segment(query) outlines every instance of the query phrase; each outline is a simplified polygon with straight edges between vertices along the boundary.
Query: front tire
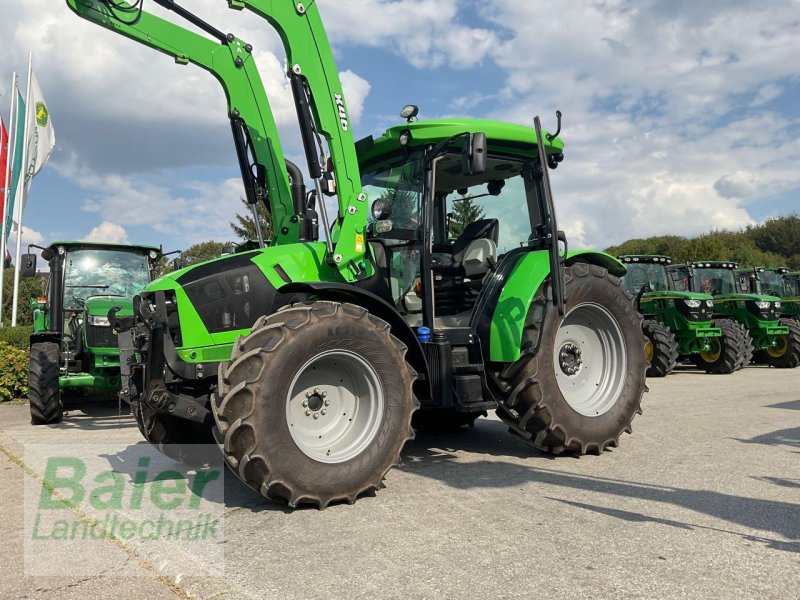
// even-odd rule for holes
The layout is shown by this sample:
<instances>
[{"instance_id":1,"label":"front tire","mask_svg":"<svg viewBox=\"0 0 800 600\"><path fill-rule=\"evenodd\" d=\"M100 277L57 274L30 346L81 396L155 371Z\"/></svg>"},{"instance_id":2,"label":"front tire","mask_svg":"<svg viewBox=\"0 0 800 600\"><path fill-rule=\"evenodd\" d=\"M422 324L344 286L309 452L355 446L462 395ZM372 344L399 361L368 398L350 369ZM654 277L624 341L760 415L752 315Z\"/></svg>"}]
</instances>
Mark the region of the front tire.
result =
<instances>
[{"instance_id":1,"label":"front tire","mask_svg":"<svg viewBox=\"0 0 800 600\"><path fill-rule=\"evenodd\" d=\"M646 355L649 365L647 372L647 377L664 377L672 373L677 363L678 357L678 344L674 334L668 327L654 320L645 320L643 326L643 332L647 340Z\"/></svg>"},{"instance_id":2,"label":"front tire","mask_svg":"<svg viewBox=\"0 0 800 600\"><path fill-rule=\"evenodd\" d=\"M794 319L780 319L779 324L789 326L789 333L785 336L781 336L779 340L781 344L778 348L766 350L764 354L768 365L778 368L795 368L800 366L800 322Z\"/></svg>"},{"instance_id":3,"label":"front tire","mask_svg":"<svg viewBox=\"0 0 800 600\"><path fill-rule=\"evenodd\" d=\"M730 374L741 368L746 354L745 346L749 341L749 334L745 340L744 333L738 324L729 319L718 319L711 322L712 326L721 329L722 336L718 338L712 338L712 351L693 354L692 359L697 368L711 374Z\"/></svg>"},{"instance_id":4,"label":"front tire","mask_svg":"<svg viewBox=\"0 0 800 600\"><path fill-rule=\"evenodd\" d=\"M616 447L623 432L631 432L631 422L636 414L641 414L640 402L646 388L645 381L646 361L641 317L636 310L635 299L620 287L620 280L601 267L579 263L565 269L566 313L562 319L552 305L552 289L544 285L535 297L523 333L522 354L519 360L506 368L500 376L511 387L508 397L500 403L497 413L513 432L535 447L554 454L566 452L599 454L610 447ZM536 315L541 315L540 308L545 314L537 323Z\"/></svg>"},{"instance_id":5,"label":"front tire","mask_svg":"<svg viewBox=\"0 0 800 600\"><path fill-rule=\"evenodd\" d=\"M38 342L31 345L29 360L29 401L32 425L56 424L62 421L64 410L59 385L60 345L54 342Z\"/></svg>"},{"instance_id":6,"label":"front tire","mask_svg":"<svg viewBox=\"0 0 800 600\"><path fill-rule=\"evenodd\" d=\"M366 491L378 490L387 471L399 463L401 449L412 436L411 418L418 405L411 388L417 376L405 359L406 347L392 335L389 325L357 305L318 301L309 305L299 305L262 318L254 326L250 335L236 343L230 362L219 365L219 393L212 406L226 461L242 481L269 499L285 501L291 508L303 503L323 508L335 501L353 502Z\"/></svg>"}]
</instances>

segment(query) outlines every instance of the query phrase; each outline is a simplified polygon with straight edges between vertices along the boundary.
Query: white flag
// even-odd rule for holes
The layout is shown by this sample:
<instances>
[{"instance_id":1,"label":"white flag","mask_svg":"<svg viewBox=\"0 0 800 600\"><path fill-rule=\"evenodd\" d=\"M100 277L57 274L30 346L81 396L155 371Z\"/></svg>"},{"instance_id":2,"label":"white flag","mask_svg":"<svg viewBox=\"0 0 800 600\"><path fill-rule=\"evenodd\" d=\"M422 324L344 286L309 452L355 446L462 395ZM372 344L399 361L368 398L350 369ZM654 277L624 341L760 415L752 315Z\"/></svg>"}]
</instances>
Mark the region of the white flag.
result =
<instances>
[{"instance_id":1,"label":"white flag","mask_svg":"<svg viewBox=\"0 0 800 600\"><path fill-rule=\"evenodd\" d=\"M55 145L55 134L47 105L36 78L32 73L31 78L30 97L27 104L28 110L28 129L29 133L27 149L26 184L26 192L33 177L39 172L50 157Z\"/></svg>"}]
</instances>

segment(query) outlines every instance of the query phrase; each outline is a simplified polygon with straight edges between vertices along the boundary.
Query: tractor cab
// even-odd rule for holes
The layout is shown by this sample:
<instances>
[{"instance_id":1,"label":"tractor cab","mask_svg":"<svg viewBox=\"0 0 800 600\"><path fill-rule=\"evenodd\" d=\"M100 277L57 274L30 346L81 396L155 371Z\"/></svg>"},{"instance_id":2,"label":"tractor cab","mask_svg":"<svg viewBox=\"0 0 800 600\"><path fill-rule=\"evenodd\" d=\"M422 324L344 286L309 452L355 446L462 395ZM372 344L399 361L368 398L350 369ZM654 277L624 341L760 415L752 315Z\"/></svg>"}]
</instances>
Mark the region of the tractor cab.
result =
<instances>
[{"instance_id":1,"label":"tractor cab","mask_svg":"<svg viewBox=\"0 0 800 600\"><path fill-rule=\"evenodd\" d=\"M369 137L357 143L363 190L373 202L366 238L383 281L381 295L395 306L412 328L431 322L435 329L466 328L475 317L476 305L486 282L504 263L507 268L528 250L545 248L545 224L550 217L541 190L542 171L538 166L537 142L533 128L498 122L461 119L412 122L392 128L376 139ZM548 138L545 147L549 164L558 165L563 159L563 144L560 138ZM430 273L432 286L430 298L426 301L425 288ZM469 161L471 154L480 153L479 167ZM476 136L486 140L479 149L473 146ZM432 322L424 318L426 308L433 316Z\"/></svg>"},{"instance_id":2,"label":"tractor cab","mask_svg":"<svg viewBox=\"0 0 800 600\"><path fill-rule=\"evenodd\" d=\"M800 278L795 274L791 274L788 269L783 267L775 268L768 268L759 267L745 270L740 275L741 279L746 279L749 291L756 293L774 296L781 299L781 316L795 320L800 319Z\"/></svg>"},{"instance_id":3,"label":"tractor cab","mask_svg":"<svg viewBox=\"0 0 800 600\"><path fill-rule=\"evenodd\" d=\"M42 258L48 262L49 274L45 296L32 301L34 312L34 332L31 338L32 360L45 345L52 354L57 356L58 378L55 383L59 390L82 387L111 391L120 389L118 342L108 318L109 311L117 306L119 315L132 315L133 300L155 277L158 263L162 255L159 247L80 242L56 242L47 247L39 247ZM34 422L54 422L61 419L63 404L59 402L45 408L35 407L37 399L32 399L31 408ZM21 274L28 276L35 274L37 255L29 253L24 256L25 271Z\"/></svg>"}]
</instances>

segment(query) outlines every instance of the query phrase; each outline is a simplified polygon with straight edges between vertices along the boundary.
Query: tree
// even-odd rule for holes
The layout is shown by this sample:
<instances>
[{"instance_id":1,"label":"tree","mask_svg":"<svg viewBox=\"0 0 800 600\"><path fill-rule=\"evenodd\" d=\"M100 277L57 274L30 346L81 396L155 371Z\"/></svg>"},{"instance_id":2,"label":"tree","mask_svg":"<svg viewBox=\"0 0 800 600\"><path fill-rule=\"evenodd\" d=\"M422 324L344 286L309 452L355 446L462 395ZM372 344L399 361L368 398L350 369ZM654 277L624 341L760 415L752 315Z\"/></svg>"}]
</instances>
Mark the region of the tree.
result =
<instances>
[{"instance_id":1,"label":"tree","mask_svg":"<svg viewBox=\"0 0 800 600\"><path fill-rule=\"evenodd\" d=\"M222 242L210 241L206 241L191 246L182 252L182 257L184 266L189 266L217 258L221 256L224 245Z\"/></svg>"},{"instance_id":2,"label":"tree","mask_svg":"<svg viewBox=\"0 0 800 600\"><path fill-rule=\"evenodd\" d=\"M39 297L43 295L47 274L43 275L38 275L34 278L20 278L20 283L17 307L18 312L17 317L17 325L32 325L32 310L30 306L30 302L31 298ZM4 325L9 326L12 312L13 296L13 288L14 270L12 266L4 271L3 283L4 287L3 296L3 321Z\"/></svg>"},{"instance_id":3,"label":"tree","mask_svg":"<svg viewBox=\"0 0 800 600\"><path fill-rule=\"evenodd\" d=\"M484 217L485 213L484 208L479 205L471 195L454 200L452 208L452 216L449 220L449 230L448 234L450 238L456 238L462 234L466 226L471 223Z\"/></svg>"},{"instance_id":4,"label":"tree","mask_svg":"<svg viewBox=\"0 0 800 600\"><path fill-rule=\"evenodd\" d=\"M245 209L244 214L235 214L235 221L230 223L231 228L238 238L243 241L254 240L258 239L257 233L251 207L245 198L239 197ZM261 224L263 236L266 241L273 237L272 217L264 202L259 202L256 206L256 210Z\"/></svg>"}]
</instances>

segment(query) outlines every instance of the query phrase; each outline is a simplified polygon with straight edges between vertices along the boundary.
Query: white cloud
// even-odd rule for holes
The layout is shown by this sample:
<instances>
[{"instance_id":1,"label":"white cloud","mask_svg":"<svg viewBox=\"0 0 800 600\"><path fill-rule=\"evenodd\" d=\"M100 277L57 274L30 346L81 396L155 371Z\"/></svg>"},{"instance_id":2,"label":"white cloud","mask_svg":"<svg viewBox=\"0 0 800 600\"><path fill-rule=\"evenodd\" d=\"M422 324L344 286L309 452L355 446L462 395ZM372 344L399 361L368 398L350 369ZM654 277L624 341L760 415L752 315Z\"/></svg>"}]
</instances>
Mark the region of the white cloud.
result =
<instances>
[{"instance_id":1,"label":"white cloud","mask_svg":"<svg viewBox=\"0 0 800 600\"><path fill-rule=\"evenodd\" d=\"M30 244L42 245L45 240L43 234L24 225L22 226L21 249L22 253L27 252L27 246ZM9 236L7 246L8 251L13 259L16 249L17 231L13 229Z\"/></svg>"},{"instance_id":2,"label":"white cloud","mask_svg":"<svg viewBox=\"0 0 800 600\"><path fill-rule=\"evenodd\" d=\"M359 123L363 114L365 101L371 90L371 86L369 82L348 69L340 74L341 81L344 93L347 100L347 107L350 118L355 124Z\"/></svg>"},{"instance_id":3,"label":"white cloud","mask_svg":"<svg viewBox=\"0 0 800 600\"><path fill-rule=\"evenodd\" d=\"M120 225L108 221L104 221L98 226L93 228L89 234L84 239L84 241L91 242L97 242L119 244L129 244L128 234L125 229Z\"/></svg>"}]
</instances>

